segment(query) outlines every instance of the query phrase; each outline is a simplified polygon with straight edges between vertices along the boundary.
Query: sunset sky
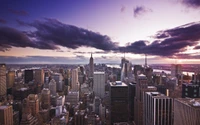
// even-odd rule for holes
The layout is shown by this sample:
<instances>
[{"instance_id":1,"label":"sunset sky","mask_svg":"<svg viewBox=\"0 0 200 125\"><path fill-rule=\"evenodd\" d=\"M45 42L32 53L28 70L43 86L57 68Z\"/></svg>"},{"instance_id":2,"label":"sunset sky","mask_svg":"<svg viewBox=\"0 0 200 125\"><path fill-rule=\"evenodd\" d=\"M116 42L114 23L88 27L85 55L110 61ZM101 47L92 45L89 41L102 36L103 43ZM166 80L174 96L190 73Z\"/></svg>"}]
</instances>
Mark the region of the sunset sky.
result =
<instances>
[{"instance_id":1,"label":"sunset sky","mask_svg":"<svg viewBox=\"0 0 200 125\"><path fill-rule=\"evenodd\" d=\"M25 63L29 64L36 63L41 63L76 64L88 63L91 51L93 55L95 63L119 63L125 52L125 57L130 60L133 64L144 64L144 54L148 54L148 63L154 64L189 63L200 63L200 0L61 0L57 1L49 0L1 0L0 5L0 63Z\"/></svg>"}]
</instances>

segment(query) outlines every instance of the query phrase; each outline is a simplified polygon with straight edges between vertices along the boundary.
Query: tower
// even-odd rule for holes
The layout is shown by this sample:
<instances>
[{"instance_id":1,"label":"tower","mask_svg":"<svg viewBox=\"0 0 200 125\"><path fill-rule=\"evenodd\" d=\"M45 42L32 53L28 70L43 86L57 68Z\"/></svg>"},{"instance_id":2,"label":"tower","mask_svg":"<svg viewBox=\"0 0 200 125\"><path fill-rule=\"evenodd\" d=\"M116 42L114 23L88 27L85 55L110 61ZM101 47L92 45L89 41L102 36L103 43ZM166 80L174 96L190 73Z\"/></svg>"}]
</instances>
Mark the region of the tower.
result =
<instances>
[{"instance_id":1,"label":"tower","mask_svg":"<svg viewBox=\"0 0 200 125\"><path fill-rule=\"evenodd\" d=\"M92 54L91 52L90 63L89 61L90 69L90 77L93 77L94 69L94 63L92 55Z\"/></svg>"},{"instance_id":2,"label":"tower","mask_svg":"<svg viewBox=\"0 0 200 125\"><path fill-rule=\"evenodd\" d=\"M93 83L93 88L95 95L100 97L103 98L104 98L105 88L105 73L103 72L94 72L94 76L93 81L94 85Z\"/></svg>"},{"instance_id":3,"label":"tower","mask_svg":"<svg viewBox=\"0 0 200 125\"><path fill-rule=\"evenodd\" d=\"M6 94L6 89L7 91L6 84L6 65L4 64L0 64L0 98L4 97Z\"/></svg>"},{"instance_id":4,"label":"tower","mask_svg":"<svg viewBox=\"0 0 200 125\"><path fill-rule=\"evenodd\" d=\"M13 125L13 110L12 106L0 106L0 124L3 125Z\"/></svg>"},{"instance_id":5,"label":"tower","mask_svg":"<svg viewBox=\"0 0 200 125\"><path fill-rule=\"evenodd\" d=\"M72 86L71 87L73 91L79 91L79 87L78 74L78 69L73 69L72 72L72 84L71 82Z\"/></svg>"},{"instance_id":6,"label":"tower","mask_svg":"<svg viewBox=\"0 0 200 125\"><path fill-rule=\"evenodd\" d=\"M147 54L145 54L145 67L147 67Z\"/></svg>"},{"instance_id":7,"label":"tower","mask_svg":"<svg viewBox=\"0 0 200 125\"><path fill-rule=\"evenodd\" d=\"M49 88L51 96L52 95L56 95L56 83L54 79L52 79L49 84Z\"/></svg>"},{"instance_id":8,"label":"tower","mask_svg":"<svg viewBox=\"0 0 200 125\"><path fill-rule=\"evenodd\" d=\"M33 70L25 70L24 73L24 82L27 84L31 81L33 80Z\"/></svg>"},{"instance_id":9,"label":"tower","mask_svg":"<svg viewBox=\"0 0 200 125\"><path fill-rule=\"evenodd\" d=\"M6 78L7 82L7 89L9 89L13 87L15 80L15 71L8 71L7 76L7 80Z\"/></svg>"},{"instance_id":10,"label":"tower","mask_svg":"<svg viewBox=\"0 0 200 125\"><path fill-rule=\"evenodd\" d=\"M109 87L110 99L110 112L111 124L117 123L120 122L128 122L129 118L128 117L129 113L128 115L128 87L125 83L120 81L117 81L113 83L111 82Z\"/></svg>"},{"instance_id":11,"label":"tower","mask_svg":"<svg viewBox=\"0 0 200 125\"><path fill-rule=\"evenodd\" d=\"M50 90L48 88L44 88L42 91L42 94L41 99L42 97L41 101L41 105L43 109L48 109L50 106Z\"/></svg>"},{"instance_id":12,"label":"tower","mask_svg":"<svg viewBox=\"0 0 200 125\"><path fill-rule=\"evenodd\" d=\"M44 73L43 69L36 69L35 72L35 83L41 85L45 84L44 83Z\"/></svg>"}]
</instances>

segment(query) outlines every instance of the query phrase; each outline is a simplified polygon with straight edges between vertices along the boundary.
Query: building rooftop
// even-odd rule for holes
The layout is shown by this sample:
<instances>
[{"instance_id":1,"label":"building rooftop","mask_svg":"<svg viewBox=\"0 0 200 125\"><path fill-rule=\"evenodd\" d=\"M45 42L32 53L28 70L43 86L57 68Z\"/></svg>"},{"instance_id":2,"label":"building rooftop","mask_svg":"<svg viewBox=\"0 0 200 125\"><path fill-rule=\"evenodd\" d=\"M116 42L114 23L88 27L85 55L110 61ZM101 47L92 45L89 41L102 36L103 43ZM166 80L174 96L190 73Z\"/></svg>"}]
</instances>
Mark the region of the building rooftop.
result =
<instances>
[{"instance_id":1,"label":"building rooftop","mask_svg":"<svg viewBox=\"0 0 200 125\"><path fill-rule=\"evenodd\" d=\"M110 86L113 87L118 87L119 85L119 87L123 86L127 86L124 82L120 81L115 81L117 82L110 82Z\"/></svg>"},{"instance_id":2,"label":"building rooftop","mask_svg":"<svg viewBox=\"0 0 200 125\"><path fill-rule=\"evenodd\" d=\"M94 72L94 74L105 74L105 72Z\"/></svg>"},{"instance_id":3,"label":"building rooftop","mask_svg":"<svg viewBox=\"0 0 200 125\"><path fill-rule=\"evenodd\" d=\"M10 106L0 106L0 110L3 110L9 107Z\"/></svg>"},{"instance_id":4,"label":"building rooftop","mask_svg":"<svg viewBox=\"0 0 200 125\"><path fill-rule=\"evenodd\" d=\"M175 100L185 104L186 105L190 107L199 108L200 108L200 98L194 98L196 99L192 98L179 98L175 99Z\"/></svg>"},{"instance_id":5,"label":"building rooftop","mask_svg":"<svg viewBox=\"0 0 200 125\"><path fill-rule=\"evenodd\" d=\"M159 92L145 92L150 95L154 98L166 98L164 99L169 98L167 99L171 98Z\"/></svg>"}]
</instances>

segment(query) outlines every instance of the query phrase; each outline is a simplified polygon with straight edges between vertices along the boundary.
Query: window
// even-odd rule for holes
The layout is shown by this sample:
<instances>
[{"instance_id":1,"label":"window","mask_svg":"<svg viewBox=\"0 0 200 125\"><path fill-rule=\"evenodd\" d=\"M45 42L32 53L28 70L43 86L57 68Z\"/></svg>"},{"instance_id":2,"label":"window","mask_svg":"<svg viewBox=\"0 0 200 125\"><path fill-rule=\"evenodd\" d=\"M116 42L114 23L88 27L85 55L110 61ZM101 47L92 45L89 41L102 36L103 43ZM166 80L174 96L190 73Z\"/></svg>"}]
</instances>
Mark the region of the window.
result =
<instances>
[{"instance_id":1,"label":"window","mask_svg":"<svg viewBox=\"0 0 200 125\"><path fill-rule=\"evenodd\" d=\"M194 97L197 97L196 93L195 95L194 93Z\"/></svg>"},{"instance_id":2,"label":"window","mask_svg":"<svg viewBox=\"0 0 200 125\"><path fill-rule=\"evenodd\" d=\"M195 94L197 91L195 88L194 90Z\"/></svg>"},{"instance_id":3,"label":"window","mask_svg":"<svg viewBox=\"0 0 200 125\"><path fill-rule=\"evenodd\" d=\"M188 88L185 88L185 91L188 91Z\"/></svg>"},{"instance_id":4,"label":"window","mask_svg":"<svg viewBox=\"0 0 200 125\"><path fill-rule=\"evenodd\" d=\"M186 97L188 94L189 93L185 93Z\"/></svg>"}]
</instances>

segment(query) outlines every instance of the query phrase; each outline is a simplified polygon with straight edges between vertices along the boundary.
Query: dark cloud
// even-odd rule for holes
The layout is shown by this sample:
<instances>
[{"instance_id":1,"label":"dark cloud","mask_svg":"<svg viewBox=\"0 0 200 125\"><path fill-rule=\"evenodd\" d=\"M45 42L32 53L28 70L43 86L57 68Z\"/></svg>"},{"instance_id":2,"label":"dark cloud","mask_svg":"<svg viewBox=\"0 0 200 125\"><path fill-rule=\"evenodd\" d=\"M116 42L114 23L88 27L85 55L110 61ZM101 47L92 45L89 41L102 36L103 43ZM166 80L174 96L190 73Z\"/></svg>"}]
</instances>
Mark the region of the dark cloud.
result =
<instances>
[{"instance_id":1,"label":"dark cloud","mask_svg":"<svg viewBox=\"0 0 200 125\"><path fill-rule=\"evenodd\" d=\"M85 58L68 57L62 57L46 56L27 56L23 57L7 56L0 56L0 62L11 64L31 64L29 63L36 64L76 64L74 63L83 64L88 63L88 58L83 59Z\"/></svg>"},{"instance_id":2,"label":"dark cloud","mask_svg":"<svg viewBox=\"0 0 200 125\"><path fill-rule=\"evenodd\" d=\"M92 54L90 53L95 54L107 54L109 52L105 51L96 51L94 52L72 52L75 54Z\"/></svg>"},{"instance_id":3,"label":"dark cloud","mask_svg":"<svg viewBox=\"0 0 200 125\"><path fill-rule=\"evenodd\" d=\"M6 51L13 47L28 47L42 49L57 49L59 48L54 45L50 43L46 43L32 40L24 33L13 28L7 27L0 27L0 51Z\"/></svg>"},{"instance_id":4,"label":"dark cloud","mask_svg":"<svg viewBox=\"0 0 200 125\"><path fill-rule=\"evenodd\" d=\"M200 7L200 0L182 0L182 3L190 7L194 7L195 8Z\"/></svg>"},{"instance_id":5,"label":"dark cloud","mask_svg":"<svg viewBox=\"0 0 200 125\"><path fill-rule=\"evenodd\" d=\"M5 20L0 18L0 23L5 24L8 22Z\"/></svg>"},{"instance_id":6,"label":"dark cloud","mask_svg":"<svg viewBox=\"0 0 200 125\"><path fill-rule=\"evenodd\" d=\"M194 49L200 49L200 46L195 46Z\"/></svg>"},{"instance_id":7,"label":"dark cloud","mask_svg":"<svg viewBox=\"0 0 200 125\"><path fill-rule=\"evenodd\" d=\"M8 9L9 11L10 12L16 15L23 16L27 16L28 14L29 13L23 10L15 10L10 8Z\"/></svg>"},{"instance_id":8,"label":"dark cloud","mask_svg":"<svg viewBox=\"0 0 200 125\"><path fill-rule=\"evenodd\" d=\"M134 8L133 9L133 16L136 18L139 16L144 14L148 12L152 12L152 10L143 6L138 6Z\"/></svg>"},{"instance_id":9,"label":"dark cloud","mask_svg":"<svg viewBox=\"0 0 200 125\"><path fill-rule=\"evenodd\" d=\"M20 21L16 21L21 25L26 26L30 26L35 28L37 30L33 32L26 32L27 36L28 36L31 38L37 39L37 41L41 44L45 44L47 43L52 45L58 45L69 48L74 49L78 48L82 46L88 47L92 47L106 51L112 50L113 49L117 47L117 44L112 42L108 36L99 34L100 33L93 32L86 29L81 28L71 25L69 25L62 23L55 19L45 19L45 21L35 21L32 23L27 23Z\"/></svg>"},{"instance_id":10,"label":"dark cloud","mask_svg":"<svg viewBox=\"0 0 200 125\"><path fill-rule=\"evenodd\" d=\"M198 44L200 39L200 22L195 22L197 23L192 23L184 25L171 29L160 31L156 34L154 38L156 39L158 40L156 40L150 44L147 43L147 41L137 41L124 47L120 47L119 51L120 50L122 52L127 52L139 54L145 54L163 56L169 56L182 52L184 52L188 46L194 46Z\"/></svg>"}]
</instances>

